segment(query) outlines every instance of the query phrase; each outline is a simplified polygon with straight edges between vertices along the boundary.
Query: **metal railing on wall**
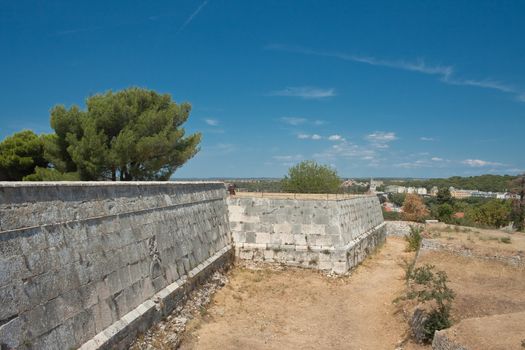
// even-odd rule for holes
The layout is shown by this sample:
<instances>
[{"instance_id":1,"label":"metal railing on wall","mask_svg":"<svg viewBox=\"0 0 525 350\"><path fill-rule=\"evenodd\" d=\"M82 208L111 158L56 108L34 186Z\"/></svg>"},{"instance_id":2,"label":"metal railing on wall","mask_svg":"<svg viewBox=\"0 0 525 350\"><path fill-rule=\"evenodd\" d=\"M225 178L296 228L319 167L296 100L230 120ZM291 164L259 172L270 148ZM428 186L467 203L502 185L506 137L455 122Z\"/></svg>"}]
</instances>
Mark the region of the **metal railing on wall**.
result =
<instances>
[{"instance_id":1,"label":"metal railing on wall","mask_svg":"<svg viewBox=\"0 0 525 350\"><path fill-rule=\"evenodd\" d=\"M291 193L269 192L264 192L236 192L235 197L267 198L270 199L283 199L306 200L339 200L355 198L369 196L362 194L336 193Z\"/></svg>"}]
</instances>

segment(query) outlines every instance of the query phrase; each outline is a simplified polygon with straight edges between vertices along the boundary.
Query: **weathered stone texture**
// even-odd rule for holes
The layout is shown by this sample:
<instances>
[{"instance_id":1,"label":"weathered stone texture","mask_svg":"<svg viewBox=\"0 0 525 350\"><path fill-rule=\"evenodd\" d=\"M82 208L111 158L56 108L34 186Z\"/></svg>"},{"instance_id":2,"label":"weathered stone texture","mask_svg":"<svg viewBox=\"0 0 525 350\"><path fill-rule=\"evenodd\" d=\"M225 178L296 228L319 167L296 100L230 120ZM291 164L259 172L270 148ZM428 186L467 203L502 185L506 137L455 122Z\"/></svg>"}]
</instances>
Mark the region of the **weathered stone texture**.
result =
<instances>
[{"instance_id":1,"label":"weathered stone texture","mask_svg":"<svg viewBox=\"0 0 525 350\"><path fill-rule=\"evenodd\" d=\"M338 273L343 273L360 262L372 251L385 240L386 231L378 199L374 196L368 196L336 201L271 199L265 198L228 198L229 212L229 219L238 257L242 259L279 262L289 265L328 270Z\"/></svg>"},{"instance_id":2,"label":"weathered stone texture","mask_svg":"<svg viewBox=\"0 0 525 350\"><path fill-rule=\"evenodd\" d=\"M144 302L181 278L204 268L203 262L231 244L224 185L217 183L0 183L0 343L10 347L31 347L37 349L67 349L80 346L121 319Z\"/></svg>"},{"instance_id":3,"label":"weathered stone texture","mask_svg":"<svg viewBox=\"0 0 525 350\"><path fill-rule=\"evenodd\" d=\"M423 227L424 229L425 225L424 224L408 221L385 221L385 222L387 229L387 235L392 236L400 236L402 237L409 234L410 232L410 226Z\"/></svg>"}]
</instances>

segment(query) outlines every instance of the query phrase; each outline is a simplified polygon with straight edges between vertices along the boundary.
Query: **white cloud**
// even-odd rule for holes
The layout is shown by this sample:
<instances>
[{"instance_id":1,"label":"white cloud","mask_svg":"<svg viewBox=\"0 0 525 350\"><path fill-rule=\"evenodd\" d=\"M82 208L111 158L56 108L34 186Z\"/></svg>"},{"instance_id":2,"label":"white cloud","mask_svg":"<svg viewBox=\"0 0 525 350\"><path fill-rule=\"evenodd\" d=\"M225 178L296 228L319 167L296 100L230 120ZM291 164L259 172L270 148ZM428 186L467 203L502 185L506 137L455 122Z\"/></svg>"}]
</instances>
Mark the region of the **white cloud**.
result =
<instances>
[{"instance_id":1,"label":"white cloud","mask_svg":"<svg viewBox=\"0 0 525 350\"><path fill-rule=\"evenodd\" d=\"M211 126L217 126L219 123L219 121L215 119L207 118L208 119L204 119L205 123Z\"/></svg>"},{"instance_id":2,"label":"white cloud","mask_svg":"<svg viewBox=\"0 0 525 350\"><path fill-rule=\"evenodd\" d=\"M431 160L434 161L439 162L445 160L442 158L436 157L432 157Z\"/></svg>"},{"instance_id":3,"label":"white cloud","mask_svg":"<svg viewBox=\"0 0 525 350\"><path fill-rule=\"evenodd\" d=\"M414 61L377 59L373 57L356 55L338 52L323 51L319 51L301 47L275 44L266 47L266 49L298 53L302 54L329 57L347 61L362 63L374 66L380 66L416 72L428 75L438 76L440 81L446 84L454 85L469 86L500 91L514 95L515 99L525 103L525 92L522 90L507 84L501 82L488 79L479 80L471 79L457 78L453 66L447 65L430 65L421 59Z\"/></svg>"},{"instance_id":4,"label":"white cloud","mask_svg":"<svg viewBox=\"0 0 525 350\"><path fill-rule=\"evenodd\" d=\"M314 87L304 86L302 87L288 87L282 90L273 91L268 94L271 96L284 96L297 97L305 99L322 99L335 96L336 94L334 88L325 89Z\"/></svg>"},{"instance_id":5,"label":"white cloud","mask_svg":"<svg viewBox=\"0 0 525 350\"><path fill-rule=\"evenodd\" d=\"M390 142L396 140L397 138L394 132L389 132L377 131L375 132L367 135L366 137L369 141L376 142Z\"/></svg>"},{"instance_id":6,"label":"white cloud","mask_svg":"<svg viewBox=\"0 0 525 350\"><path fill-rule=\"evenodd\" d=\"M331 134L328 138L328 140L333 141L342 141L346 140L340 135L336 134L332 135Z\"/></svg>"},{"instance_id":7,"label":"white cloud","mask_svg":"<svg viewBox=\"0 0 525 350\"><path fill-rule=\"evenodd\" d=\"M476 167L495 166L499 166L504 165L501 163L488 161L477 159L467 159L461 162L464 164L472 167Z\"/></svg>"},{"instance_id":8,"label":"white cloud","mask_svg":"<svg viewBox=\"0 0 525 350\"><path fill-rule=\"evenodd\" d=\"M301 139L305 139L318 140L322 139L322 136L321 136L317 134L307 134L301 133L297 135L297 138Z\"/></svg>"},{"instance_id":9,"label":"white cloud","mask_svg":"<svg viewBox=\"0 0 525 350\"><path fill-rule=\"evenodd\" d=\"M389 147L388 143L397 140L397 138L394 132L390 132L376 131L376 132L369 134L365 137L371 144L377 148L387 148Z\"/></svg>"},{"instance_id":10,"label":"white cloud","mask_svg":"<svg viewBox=\"0 0 525 350\"><path fill-rule=\"evenodd\" d=\"M420 140L423 141L435 141L435 139L431 137L425 137L424 136L420 137Z\"/></svg>"},{"instance_id":11,"label":"white cloud","mask_svg":"<svg viewBox=\"0 0 525 350\"><path fill-rule=\"evenodd\" d=\"M296 161L304 159L302 158L304 157L300 154L295 154L297 155L278 155L271 157L274 159L278 161Z\"/></svg>"},{"instance_id":12,"label":"white cloud","mask_svg":"<svg viewBox=\"0 0 525 350\"><path fill-rule=\"evenodd\" d=\"M287 124L295 126L303 124L307 122L307 119L305 118L291 117L284 117L280 118L281 121Z\"/></svg>"},{"instance_id":13,"label":"white cloud","mask_svg":"<svg viewBox=\"0 0 525 350\"><path fill-rule=\"evenodd\" d=\"M284 166L288 167L293 166L304 159L303 155L301 154L297 154L293 155L277 155L272 157L275 161L279 162L282 166Z\"/></svg>"},{"instance_id":14,"label":"white cloud","mask_svg":"<svg viewBox=\"0 0 525 350\"><path fill-rule=\"evenodd\" d=\"M329 148L322 152L314 153L313 157L320 160L333 160L338 158L353 159L360 159L371 160L376 158L376 150L369 147L365 147L351 143L346 141L342 141L342 142L334 144Z\"/></svg>"}]
</instances>

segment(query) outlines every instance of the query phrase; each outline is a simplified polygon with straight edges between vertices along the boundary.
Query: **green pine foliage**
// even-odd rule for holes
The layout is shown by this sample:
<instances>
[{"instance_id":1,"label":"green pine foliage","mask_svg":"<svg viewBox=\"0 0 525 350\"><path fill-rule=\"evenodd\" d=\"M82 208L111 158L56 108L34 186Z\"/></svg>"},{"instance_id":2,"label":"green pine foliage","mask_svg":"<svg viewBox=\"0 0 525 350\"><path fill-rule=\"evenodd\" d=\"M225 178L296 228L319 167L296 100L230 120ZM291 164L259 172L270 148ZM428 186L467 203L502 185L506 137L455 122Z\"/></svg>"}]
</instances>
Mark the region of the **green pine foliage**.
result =
<instances>
[{"instance_id":1,"label":"green pine foliage","mask_svg":"<svg viewBox=\"0 0 525 350\"><path fill-rule=\"evenodd\" d=\"M17 180L50 181L71 180L89 180L93 181L114 180L129 181L168 180L175 171L199 151L200 133L186 135L182 126L188 119L191 107L188 103L176 104L168 94L159 94L154 91L134 87L116 92L111 91L89 97L86 101L85 111L75 105L69 109L59 104L52 108L50 122L55 134L37 136L31 131L23 131L5 139L0 145L0 180L12 181Z\"/></svg>"},{"instance_id":2,"label":"green pine foliage","mask_svg":"<svg viewBox=\"0 0 525 350\"><path fill-rule=\"evenodd\" d=\"M44 157L44 152L43 139L30 130L24 130L6 138L0 143L0 181L21 181L24 177L33 173L36 167L46 167L48 163Z\"/></svg>"}]
</instances>

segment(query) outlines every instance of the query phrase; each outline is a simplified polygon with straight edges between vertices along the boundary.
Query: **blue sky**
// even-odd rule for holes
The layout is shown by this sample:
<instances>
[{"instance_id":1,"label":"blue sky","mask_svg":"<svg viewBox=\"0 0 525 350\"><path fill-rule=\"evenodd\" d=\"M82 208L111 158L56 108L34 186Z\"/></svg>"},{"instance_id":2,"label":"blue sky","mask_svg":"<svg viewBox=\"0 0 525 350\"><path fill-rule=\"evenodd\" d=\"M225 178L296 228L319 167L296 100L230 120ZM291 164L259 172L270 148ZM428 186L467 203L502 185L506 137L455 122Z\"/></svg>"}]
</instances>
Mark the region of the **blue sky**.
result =
<instances>
[{"instance_id":1,"label":"blue sky","mask_svg":"<svg viewBox=\"0 0 525 350\"><path fill-rule=\"evenodd\" d=\"M228 1L224 0L152 1L93 1L0 1L0 139L25 127L40 132L49 132L49 110L54 104L82 105L86 97L95 93L137 86L171 94L176 102L189 101L193 106L186 132L202 131L202 150L176 173L174 177L281 177L290 166L306 158L334 166L343 177L383 176L438 177L489 173L512 174L525 171L525 1Z\"/></svg>"}]
</instances>

